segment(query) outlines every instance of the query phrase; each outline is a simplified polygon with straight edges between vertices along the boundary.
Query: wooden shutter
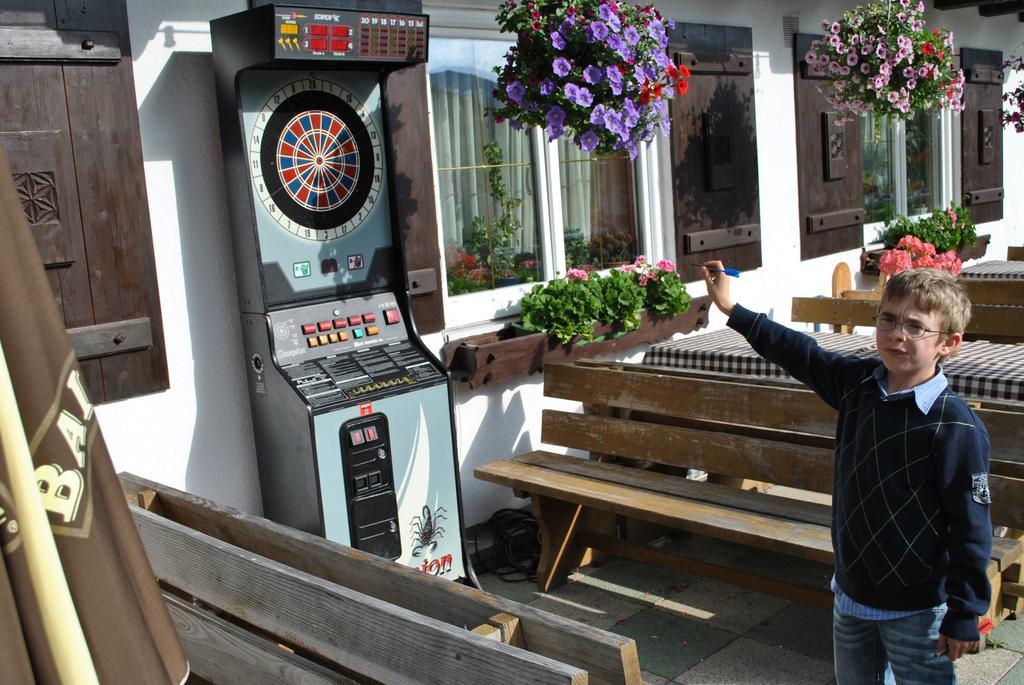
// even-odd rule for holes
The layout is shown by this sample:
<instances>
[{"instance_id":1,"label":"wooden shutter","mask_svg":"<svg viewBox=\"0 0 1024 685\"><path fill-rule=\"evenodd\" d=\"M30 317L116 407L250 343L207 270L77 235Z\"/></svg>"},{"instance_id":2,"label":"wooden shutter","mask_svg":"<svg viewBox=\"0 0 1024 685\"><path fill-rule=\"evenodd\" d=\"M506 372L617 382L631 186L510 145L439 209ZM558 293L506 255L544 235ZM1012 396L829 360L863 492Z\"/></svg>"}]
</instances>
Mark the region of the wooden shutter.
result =
<instances>
[{"instance_id":1,"label":"wooden shutter","mask_svg":"<svg viewBox=\"0 0 1024 685\"><path fill-rule=\"evenodd\" d=\"M394 204L403 235L404 257L408 274L414 321L419 334L437 332L444 328L443 298L440 283L441 260L438 223L432 179L432 148L429 138L429 114L427 110L427 72L425 64L393 72L387 80L389 127L395 171Z\"/></svg>"},{"instance_id":2,"label":"wooden shutter","mask_svg":"<svg viewBox=\"0 0 1024 685\"><path fill-rule=\"evenodd\" d=\"M670 106L671 120L672 184L678 269L685 281L700 279L698 264L709 259L721 259L730 266L745 270L757 268L762 265L752 60L752 33L750 28L679 23L672 34L669 49L674 62L690 69L692 76L687 94L673 99Z\"/></svg>"},{"instance_id":3,"label":"wooden shutter","mask_svg":"<svg viewBox=\"0 0 1024 685\"><path fill-rule=\"evenodd\" d=\"M1003 218L1003 197L1004 193L1002 167L1003 136L999 118L1002 102L1003 73L1001 69L1002 53L998 51L965 48L961 49L961 64L966 80L964 87L964 110L961 114L961 162L963 205L969 208L972 221L976 224Z\"/></svg>"},{"instance_id":4,"label":"wooden shutter","mask_svg":"<svg viewBox=\"0 0 1024 685\"><path fill-rule=\"evenodd\" d=\"M865 217L863 195L861 149L861 123L859 117L844 124L838 123L837 113L831 108L820 90L825 84L823 74L806 63L804 58L812 41L822 36L807 34L796 34L794 42L795 62L794 75L797 157L799 193L801 259L805 260L859 247L863 245L863 225Z\"/></svg>"},{"instance_id":5,"label":"wooden shutter","mask_svg":"<svg viewBox=\"0 0 1024 685\"><path fill-rule=\"evenodd\" d=\"M18 9L0 9L0 92L5 96L0 112L0 143L7 154L22 204L34 234L48 278L81 365L85 385L93 402L112 401L167 389L167 368L155 273L125 4L108 0L83 0L73 3L32 1L20 2Z\"/></svg>"}]
</instances>

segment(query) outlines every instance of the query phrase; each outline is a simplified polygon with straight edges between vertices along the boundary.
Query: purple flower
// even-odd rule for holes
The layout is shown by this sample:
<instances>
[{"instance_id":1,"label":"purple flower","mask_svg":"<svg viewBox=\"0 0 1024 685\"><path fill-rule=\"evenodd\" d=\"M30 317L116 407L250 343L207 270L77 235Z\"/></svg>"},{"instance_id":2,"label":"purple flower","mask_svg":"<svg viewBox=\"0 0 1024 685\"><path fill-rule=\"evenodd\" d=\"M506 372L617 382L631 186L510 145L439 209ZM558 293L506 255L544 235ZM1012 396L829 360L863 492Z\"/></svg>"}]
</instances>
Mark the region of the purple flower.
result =
<instances>
[{"instance_id":1,"label":"purple flower","mask_svg":"<svg viewBox=\"0 0 1024 685\"><path fill-rule=\"evenodd\" d=\"M546 115L546 120L548 128L560 127L564 124L566 113L563 109L556 105L549 109Z\"/></svg>"},{"instance_id":2,"label":"purple flower","mask_svg":"<svg viewBox=\"0 0 1024 685\"><path fill-rule=\"evenodd\" d=\"M552 66L553 71L557 76L564 77L570 72L571 66L568 60L562 57L558 57L553 61Z\"/></svg>"},{"instance_id":3,"label":"purple flower","mask_svg":"<svg viewBox=\"0 0 1024 685\"><path fill-rule=\"evenodd\" d=\"M615 32L619 32L621 28L621 22L618 16L613 13L606 21L610 29Z\"/></svg>"},{"instance_id":4,"label":"purple flower","mask_svg":"<svg viewBox=\"0 0 1024 685\"><path fill-rule=\"evenodd\" d=\"M571 82L564 85L563 90L565 97L571 102L575 102L576 98L578 94L579 86Z\"/></svg>"},{"instance_id":5,"label":"purple flower","mask_svg":"<svg viewBox=\"0 0 1024 685\"><path fill-rule=\"evenodd\" d=\"M604 73L601 68L591 65L584 70L584 80L590 84L598 84L604 78Z\"/></svg>"},{"instance_id":6,"label":"purple flower","mask_svg":"<svg viewBox=\"0 0 1024 685\"><path fill-rule=\"evenodd\" d=\"M592 109L590 117L590 124L597 126L604 126L604 116L606 108L603 104L598 104Z\"/></svg>"},{"instance_id":7,"label":"purple flower","mask_svg":"<svg viewBox=\"0 0 1024 685\"><path fill-rule=\"evenodd\" d=\"M508 121L509 125L512 129L517 131L522 129L522 124L518 121L514 119L509 119Z\"/></svg>"},{"instance_id":8,"label":"purple flower","mask_svg":"<svg viewBox=\"0 0 1024 685\"><path fill-rule=\"evenodd\" d=\"M621 36L617 34L612 34L608 36L606 42L607 46L612 49L617 51L626 46Z\"/></svg>"},{"instance_id":9,"label":"purple flower","mask_svg":"<svg viewBox=\"0 0 1024 685\"><path fill-rule=\"evenodd\" d=\"M622 78L621 74L616 66L610 66L606 68L606 74L613 94L617 96L622 94Z\"/></svg>"},{"instance_id":10,"label":"purple flower","mask_svg":"<svg viewBox=\"0 0 1024 685\"><path fill-rule=\"evenodd\" d=\"M557 50L562 50L565 48L566 44L565 40L562 35L558 32L553 32L550 36L552 46Z\"/></svg>"},{"instance_id":11,"label":"purple flower","mask_svg":"<svg viewBox=\"0 0 1024 685\"><path fill-rule=\"evenodd\" d=\"M598 137L594 131L588 129L580 138L579 145L582 150L588 152L593 151L598 146L599 142Z\"/></svg>"},{"instance_id":12,"label":"purple flower","mask_svg":"<svg viewBox=\"0 0 1024 685\"><path fill-rule=\"evenodd\" d=\"M584 107L589 107L593 101L593 97L590 91L585 87L580 86L578 90L576 98L574 101L577 105Z\"/></svg>"},{"instance_id":13,"label":"purple flower","mask_svg":"<svg viewBox=\"0 0 1024 685\"><path fill-rule=\"evenodd\" d=\"M550 126L546 128L546 132L548 136L548 140L552 141L560 137L564 134L564 128L560 126Z\"/></svg>"},{"instance_id":14,"label":"purple flower","mask_svg":"<svg viewBox=\"0 0 1024 685\"><path fill-rule=\"evenodd\" d=\"M551 94L555 88L555 83L551 79L545 78L540 84L539 89L541 94L546 96Z\"/></svg>"},{"instance_id":15,"label":"purple flower","mask_svg":"<svg viewBox=\"0 0 1024 685\"><path fill-rule=\"evenodd\" d=\"M607 4L601 4L598 9L598 16L604 21L609 21L614 14L611 9Z\"/></svg>"},{"instance_id":16,"label":"purple flower","mask_svg":"<svg viewBox=\"0 0 1024 685\"><path fill-rule=\"evenodd\" d=\"M509 100L516 104L521 104L526 92L525 86L518 81L513 81L506 86L506 92Z\"/></svg>"},{"instance_id":17,"label":"purple flower","mask_svg":"<svg viewBox=\"0 0 1024 685\"><path fill-rule=\"evenodd\" d=\"M654 52L654 56L655 62L659 68L664 69L668 66L670 60L665 52L660 50Z\"/></svg>"},{"instance_id":18,"label":"purple flower","mask_svg":"<svg viewBox=\"0 0 1024 685\"><path fill-rule=\"evenodd\" d=\"M609 34L609 30L606 24L600 21L594 21L587 30L588 42L591 42L603 40Z\"/></svg>"}]
</instances>

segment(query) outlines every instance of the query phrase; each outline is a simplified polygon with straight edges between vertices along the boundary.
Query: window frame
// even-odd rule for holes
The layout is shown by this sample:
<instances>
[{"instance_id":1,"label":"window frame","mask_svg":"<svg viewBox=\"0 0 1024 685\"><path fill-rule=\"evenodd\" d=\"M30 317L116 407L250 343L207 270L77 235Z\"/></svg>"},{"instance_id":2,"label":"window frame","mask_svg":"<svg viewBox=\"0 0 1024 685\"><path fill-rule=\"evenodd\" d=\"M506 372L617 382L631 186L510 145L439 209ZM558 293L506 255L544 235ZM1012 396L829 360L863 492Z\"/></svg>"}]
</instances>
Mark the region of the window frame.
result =
<instances>
[{"instance_id":1,"label":"window frame","mask_svg":"<svg viewBox=\"0 0 1024 685\"><path fill-rule=\"evenodd\" d=\"M543 281L456 295L449 295L444 263L441 267L439 287L443 288L446 329L472 328L519 315L521 298L538 283L549 281L566 273L562 211L558 141L548 141L542 129L536 127L529 131L534 156L533 179L536 189L537 219L543 253ZM633 199L636 215L640 251L651 259L660 259L664 252L664 241L653 235L653 226L660 225L658 218L661 209L656 198L656 188L651 185L651 177L657 178L655 147L644 145L633 162L634 180ZM512 43L494 24L493 11L488 17L490 28L481 25L481 18L477 13L462 17L463 9L444 4L445 9L437 12L431 7L432 20L431 39L458 39ZM432 151L435 138L432 93L428 83L429 136ZM438 167L435 159L432 176L436 204L440 208L440 181ZM443 256L445 247L439 216L438 221L438 243Z\"/></svg>"},{"instance_id":2,"label":"window frame","mask_svg":"<svg viewBox=\"0 0 1024 685\"><path fill-rule=\"evenodd\" d=\"M939 144L938 154L932 154L932 172L936 177L937 204L934 208L945 208L958 197L956 190L959 186L960 164L959 114L944 108L932 122L932 140ZM893 202L897 215L907 215L911 220L925 215L908 215L906 138L906 124L903 119L889 121L889 130L893 141L890 159L893 183ZM864 245L879 244L878 237L884 229L884 220L864 224Z\"/></svg>"}]
</instances>

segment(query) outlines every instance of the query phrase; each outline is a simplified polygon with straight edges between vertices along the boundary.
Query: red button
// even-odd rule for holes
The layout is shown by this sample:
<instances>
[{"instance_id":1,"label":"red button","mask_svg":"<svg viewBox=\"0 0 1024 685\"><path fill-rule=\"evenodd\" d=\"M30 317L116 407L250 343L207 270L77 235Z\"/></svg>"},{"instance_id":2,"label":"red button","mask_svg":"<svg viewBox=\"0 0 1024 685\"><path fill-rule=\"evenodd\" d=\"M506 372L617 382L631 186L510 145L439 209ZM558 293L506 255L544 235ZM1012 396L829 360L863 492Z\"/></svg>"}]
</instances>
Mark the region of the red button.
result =
<instances>
[{"instance_id":1,"label":"red button","mask_svg":"<svg viewBox=\"0 0 1024 685\"><path fill-rule=\"evenodd\" d=\"M346 319L342 318L332 320L334 328L344 328L346 325Z\"/></svg>"},{"instance_id":2,"label":"red button","mask_svg":"<svg viewBox=\"0 0 1024 685\"><path fill-rule=\"evenodd\" d=\"M345 37L350 35L350 27L346 26L332 26L331 32L332 36L337 37Z\"/></svg>"},{"instance_id":3,"label":"red button","mask_svg":"<svg viewBox=\"0 0 1024 685\"><path fill-rule=\"evenodd\" d=\"M361 317L357 315L353 315L348 317L348 322L350 326L359 326L362 322Z\"/></svg>"},{"instance_id":4,"label":"red button","mask_svg":"<svg viewBox=\"0 0 1024 685\"><path fill-rule=\"evenodd\" d=\"M308 335L316 332L316 324L304 324L302 327L302 333Z\"/></svg>"},{"instance_id":5,"label":"red button","mask_svg":"<svg viewBox=\"0 0 1024 685\"><path fill-rule=\"evenodd\" d=\"M365 436L368 441L372 441L377 439L377 432L375 427L370 426L365 429Z\"/></svg>"},{"instance_id":6,"label":"red button","mask_svg":"<svg viewBox=\"0 0 1024 685\"><path fill-rule=\"evenodd\" d=\"M329 321L322 321L318 323L318 327L320 331L329 331L332 327L332 323Z\"/></svg>"},{"instance_id":7,"label":"red button","mask_svg":"<svg viewBox=\"0 0 1024 685\"><path fill-rule=\"evenodd\" d=\"M334 52L346 52L349 48L349 41L342 39L331 39L331 50Z\"/></svg>"},{"instance_id":8,"label":"red button","mask_svg":"<svg viewBox=\"0 0 1024 685\"><path fill-rule=\"evenodd\" d=\"M318 24L311 24L310 27L310 34L314 36L326 36L328 32L328 28L326 25Z\"/></svg>"},{"instance_id":9,"label":"red button","mask_svg":"<svg viewBox=\"0 0 1024 685\"><path fill-rule=\"evenodd\" d=\"M394 309L384 310L385 321L389 325L395 324L399 322L399 311Z\"/></svg>"},{"instance_id":10,"label":"red button","mask_svg":"<svg viewBox=\"0 0 1024 685\"><path fill-rule=\"evenodd\" d=\"M366 313L362 315L363 323L371 323L375 322L376 318L375 313Z\"/></svg>"},{"instance_id":11,"label":"red button","mask_svg":"<svg viewBox=\"0 0 1024 685\"><path fill-rule=\"evenodd\" d=\"M310 45L311 49L315 51L326 51L328 42L326 38L319 38L315 39L310 39Z\"/></svg>"},{"instance_id":12,"label":"red button","mask_svg":"<svg viewBox=\"0 0 1024 685\"><path fill-rule=\"evenodd\" d=\"M350 441L352 445L359 445L364 444L365 440L363 432L361 429L351 430L349 434L350 436Z\"/></svg>"}]
</instances>

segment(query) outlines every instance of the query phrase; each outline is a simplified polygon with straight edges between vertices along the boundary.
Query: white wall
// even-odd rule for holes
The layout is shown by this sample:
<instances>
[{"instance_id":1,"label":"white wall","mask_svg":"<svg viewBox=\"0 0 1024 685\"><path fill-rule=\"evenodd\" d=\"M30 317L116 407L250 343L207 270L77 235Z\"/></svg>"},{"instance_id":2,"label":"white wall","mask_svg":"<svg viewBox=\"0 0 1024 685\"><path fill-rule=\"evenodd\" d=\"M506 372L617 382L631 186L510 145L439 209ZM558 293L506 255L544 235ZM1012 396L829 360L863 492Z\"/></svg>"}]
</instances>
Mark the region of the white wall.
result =
<instances>
[{"instance_id":1,"label":"white wall","mask_svg":"<svg viewBox=\"0 0 1024 685\"><path fill-rule=\"evenodd\" d=\"M259 512L259 491L244 374L210 56L208 19L244 9L245 1L129 0L135 75L171 385L168 392L100 407L99 416L117 469L131 471L252 512ZM841 12L850 3L752 0L662 0L658 7L679 21L754 26L755 100L759 164L763 267L734 282L740 300L750 308L771 312L777 320L788 321L791 296L828 294L833 266L842 258L858 273L858 250L802 262L799 258L799 224L791 49L783 47L782 17L798 16L802 32L818 32L820 21ZM499 507L523 505L505 489L478 482L471 475L475 465L539 447L540 408L553 405L542 397L542 378L538 375L472 392L463 383L456 387L458 437L467 525L479 523ZM1024 245L1024 177L1014 170L1024 167L1024 135L1004 132L1005 220L982 225L979 231L993 235L987 258L1004 258L1007 244ZM930 24L954 28L958 45L1009 50L1024 38L1024 25L1011 19L981 19L974 9L927 13ZM426 3L435 24L465 20L473 27L493 14L494 2ZM662 179L667 179L668 144L661 142L653 155L661 159ZM702 284L690 284L691 295L705 294ZM721 327L724 319L716 311L710 329ZM620 358L639 361L642 348ZM443 336L430 336L430 343L439 348Z\"/></svg>"}]
</instances>

